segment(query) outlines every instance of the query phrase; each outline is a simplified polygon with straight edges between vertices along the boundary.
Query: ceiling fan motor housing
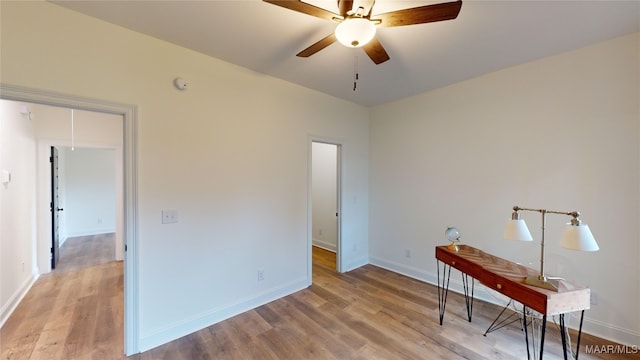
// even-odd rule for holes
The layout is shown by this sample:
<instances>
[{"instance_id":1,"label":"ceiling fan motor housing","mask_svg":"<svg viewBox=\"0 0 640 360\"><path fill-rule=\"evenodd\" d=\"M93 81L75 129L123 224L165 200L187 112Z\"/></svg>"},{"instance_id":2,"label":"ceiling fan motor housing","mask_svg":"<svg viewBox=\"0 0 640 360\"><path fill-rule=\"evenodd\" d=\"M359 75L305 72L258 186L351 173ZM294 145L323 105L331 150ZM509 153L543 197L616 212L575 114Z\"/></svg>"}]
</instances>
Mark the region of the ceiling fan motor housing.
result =
<instances>
[{"instance_id":1,"label":"ceiling fan motor housing","mask_svg":"<svg viewBox=\"0 0 640 360\"><path fill-rule=\"evenodd\" d=\"M335 33L339 42L345 46L355 48L363 46L374 38L376 31L375 25L369 20L359 17L350 17L341 22L336 28Z\"/></svg>"}]
</instances>

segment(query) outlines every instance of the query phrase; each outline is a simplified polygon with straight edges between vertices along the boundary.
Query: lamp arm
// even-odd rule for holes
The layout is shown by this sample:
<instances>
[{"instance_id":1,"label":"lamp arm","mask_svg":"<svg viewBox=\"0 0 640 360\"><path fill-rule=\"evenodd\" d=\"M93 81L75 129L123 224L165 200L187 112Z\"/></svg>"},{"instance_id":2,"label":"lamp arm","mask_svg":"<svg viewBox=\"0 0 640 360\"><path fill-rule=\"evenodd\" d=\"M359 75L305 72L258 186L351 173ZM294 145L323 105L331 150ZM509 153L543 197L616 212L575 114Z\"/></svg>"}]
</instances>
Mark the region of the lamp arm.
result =
<instances>
[{"instance_id":1,"label":"lamp arm","mask_svg":"<svg viewBox=\"0 0 640 360\"><path fill-rule=\"evenodd\" d=\"M518 206L514 206L513 209L515 214L519 211L529 211L543 213L548 213L565 215L572 216L571 224L575 226L575 225L579 225L581 224L581 220L579 219L580 215L581 214L577 211L573 211L569 212L552 210L542 209L527 208L523 208Z\"/></svg>"},{"instance_id":2,"label":"lamp arm","mask_svg":"<svg viewBox=\"0 0 640 360\"><path fill-rule=\"evenodd\" d=\"M542 212L572 216L572 217L577 218L580 216L580 213L576 211L568 212L551 210L541 209L527 208L523 208L518 206L514 206L513 209L515 211L529 211L538 212L542 213Z\"/></svg>"},{"instance_id":3,"label":"lamp arm","mask_svg":"<svg viewBox=\"0 0 640 360\"><path fill-rule=\"evenodd\" d=\"M539 280L546 281L545 272L545 239L546 217L546 213L558 214L572 216L572 220L571 221L572 225L579 225L580 223L579 217L580 215L578 211L568 212L542 209L524 208L517 206L513 206L514 214L520 211L528 211L537 212L541 213L542 219L541 246L540 269Z\"/></svg>"}]
</instances>

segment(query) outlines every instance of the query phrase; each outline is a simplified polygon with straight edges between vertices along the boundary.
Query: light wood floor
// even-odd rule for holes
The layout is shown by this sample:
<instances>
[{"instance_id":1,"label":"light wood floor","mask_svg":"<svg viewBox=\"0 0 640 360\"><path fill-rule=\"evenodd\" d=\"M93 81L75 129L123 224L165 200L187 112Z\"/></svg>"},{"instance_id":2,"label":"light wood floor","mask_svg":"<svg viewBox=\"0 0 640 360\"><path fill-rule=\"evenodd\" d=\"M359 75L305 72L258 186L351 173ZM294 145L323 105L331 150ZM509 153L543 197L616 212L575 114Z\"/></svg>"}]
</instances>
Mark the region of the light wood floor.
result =
<instances>
[{"instance_id":1,"label":"light wood floor","mask_svg":"<svg viewBox=\"0 0 640 360\"><path fill-rule=\"evenodd\" d=\"M335 272L335 254L314 248L313 257L313 286L131 358L139 360L160 359L448 359L526 359L523 336L515 324L483 336L484 331L500 310L497 306L475 301L473 323L465 319L464 297L450 292L444 326L439 325L436 287L369 265L341 275ZM0 346L3 359L123 359L123 267L121 262L97 260L95 265L85 259L85 268L71 264L65 271L61 260L60 271L41 277L2 329ZM579 359L640 359L640 355L589 355L584 353L584 344L605 345L609 342L585 335ZM545 347L545 359L561 359L559 337L553 331L549 331Z\"/></svg>"},{"instance_id":2,"label":"light wood floor","mask_svg":"<svg viewBox=\"0 0 640 360\"><path fill-rule=\"evenodd\" d=\"M3 359L102 359L119 358L123 348L123 283L122 262L115 262L114 234L68 238L61 248L60 259L56 270L40 277L0 331L0 348Z\"/></svg>"}]
</instances>

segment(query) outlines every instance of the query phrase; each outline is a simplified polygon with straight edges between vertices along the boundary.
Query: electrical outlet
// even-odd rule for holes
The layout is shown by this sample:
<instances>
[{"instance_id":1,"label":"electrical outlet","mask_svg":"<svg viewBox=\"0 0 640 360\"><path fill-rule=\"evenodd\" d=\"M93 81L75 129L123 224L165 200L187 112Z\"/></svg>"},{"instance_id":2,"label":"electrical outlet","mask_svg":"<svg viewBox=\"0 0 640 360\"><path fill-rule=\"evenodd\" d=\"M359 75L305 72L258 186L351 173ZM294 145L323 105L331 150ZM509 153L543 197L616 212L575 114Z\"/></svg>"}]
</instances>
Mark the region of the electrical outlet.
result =
<instances>
[{"instance_id":1,"label":"electrical outlet","mask_svg":"<svg viewBox=\"0 0 640 360\"><path fill-rule=\"evenodd\" d=\"M257 279L259 282L264 281L264 270L262 269L258 269L257 272Z\"/></svg>"},{"instance_id":2,"label":"electrical outlet","mask_svg":"<svg viewBox=\"0 0 640 360\"><path fill-rule=\"evenodd\" d=\"M323 236L323 229L319 229L318 231L318 235L321 236Z\"/></svg>"},{"instance_id":3,"label":"electrical outlet","mask_svg":"<svg viewBox=\"0 0 640 360\"><path fill-rule=\"evenodd\" d=\"M405 249L405 257L407 258L411 258L411 250L409 249Z\"/></svg>"},{"instance_id":4,"label":"electrical outlet","mask_svg":"<svg viewBox=\"0 0 640 360\"><path fill-rule=\"evenodd\" d=\"M593 305L597 305L598 303L598 295L592 290L591 289L590 296L590 304Z\"/></svg>"}]
</instances>

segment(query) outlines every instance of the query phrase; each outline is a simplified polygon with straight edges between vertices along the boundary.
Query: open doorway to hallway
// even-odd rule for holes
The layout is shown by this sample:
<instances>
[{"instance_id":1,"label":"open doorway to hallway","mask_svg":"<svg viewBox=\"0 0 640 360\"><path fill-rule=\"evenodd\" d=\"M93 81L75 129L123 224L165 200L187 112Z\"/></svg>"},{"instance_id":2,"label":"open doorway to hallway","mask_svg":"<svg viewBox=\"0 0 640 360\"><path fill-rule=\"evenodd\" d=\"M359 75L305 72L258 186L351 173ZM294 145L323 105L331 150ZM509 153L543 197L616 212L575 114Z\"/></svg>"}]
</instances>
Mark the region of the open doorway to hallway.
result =
<instances>
[{"instance_id":1,"label":"open doorway to hallway","mask_svg":"<svg viewBox=\"0 0 640 360\"><path fill-rule=\"evenodd\" d=\"M116 241L116 246L121 246L121 251L116 250L116 259L120 253L127 266L120 266L119 278L124 281L124 308L120 315L124 320L124 351L128 356L139 352L139 329L138 252L137 231L138 227L137 210L137 106L98 99L47 91L19 86L0 84L0 100L20 102L71 109L82 109L96 114L113 115L121 119L117 124L112 122L97 124L94 120L88 128L94 136L100 137L106 134L112 134L114 130L119 134L116 159L119 164L118 183L118 212L122 211L118 217L116 228L116 236L121 235L121 240ZM46 255L32 260L30 268L32 272L31 279L25 282L25 286L15 286L10 290L15 293L8 305L3 302L2 307L8 311L0 313L0 322L5 320L24 296L37 277L38 272L50 266L50 260ZM42 246L42 242L50 244L50 228L40 229L41 224L34 224L38 229L33 229L37 235L26 248L28 253L33 253L32 249ZM44 151L50 151L49 147L57 144L50 139L60 139L60 136L50 136L38 142L35 158L40 159L39 155ZM28 216L28 220L35 216L40 218L49 216L50 210L48 206L44 209L37 209ZM35 192L39 194L46 192L47 185L38 181ZM24 109L27 111L18 110L23 118L32 119L30 109ZM37 163L38 173L42 171L42 165ZM31 143L36 138L31 138L27 143ZM23 260L21 268L25 268ZM3 281L3 287L8 283ZM97 140L93 136L92 141ZM19 262L16 266L21 267Z\"/></svg>"},{"instance_id":2,"label":"open doorway to hallway","mask_svg":"<svg viewBox=\"0 0 640 360\"><path fill-rule=\"evenodd\" d=\"M52 235L52 267L55 268L62 249L59 245L65 244L68 239L72 238L104 234L112 234L106 238L114 241L108 248L110 252L99 257L111 260L119 260L117 254L119 250L117 246L116 226L118 214L117 210L117 172L116 151L112 149L97 148L57 147L51 146L51 213Z\"/></svg>"},{"instance_id":3,"label":"open doorway to hallway","mask_svg":"<svg viewBox=\"0 0 640 360\"><path fill-rule=\"evenodd\" d=\"M36 144L35 168L36 172L36 209L33 221L36 225L37 239L33 250L36 260L36 270L41 274L51 271L51 253L53 221L52 212L52 187L51 148L55 147L59 156L59 177L57 183L61 192L57 206L59 218L60 244L68 237L115 232L116 240L114 256L118 261L124 258L125 218L123 119L122 115L83 110L73 110L67 107L24 103L29 112L33 114L34 131L32 135Z\"/></svg>"},{"instance_id":4,"label":"open doorway to hallway","mask_svg":"<svg viewBox=\"0 0 640 360\"><path fill-rule=\"evenodd\" d=\"M338 262L340 247L340 169L340 145L324 142L312 141L311 167L312 205L312 242L313 248L312 261L314 266L321 266L327 269L339 270Z\"/></svg>"},{"instance_id":5,"label":"open doorway to hallway","mask_svg":"<svg viewBox=\"0 0 640 360\"><path fill-rule=\"evenodd\" d=\"M19 213L25 219L14 219L16 211L3 212L4 224L15 221L28 223L31 230L31 236L3 237L3 242L14 241L5 248L26 250L19 256L33 261L22 260L22 272L8 271L16 280L3 283L3 291L9 292L11 302L0 304L8 312L3 313L2 346L3 359L7 351L13 354L31 346L30 350L47 358L56 351L53 345L58 344L68 354L59 358L76 357L80 339L95 333L94 339L109 345L105 347L124 354L124 328L123 263L115 261L119 252L121 261L124 256L122 241L119 246L115 239L123 240L124 206L124 150L123 115L86 111L76 111L75 135L68 114L69 108L1 99L0 106L15 114L19 123L26 125L18 130L5 126L1 128L3 137L26 139L17 147L11 147L12 142L4 142L4 149L9 159L16 159L32 172L27 175L32 179L28 188L16 193L15 202L32 205L32 210ZM72 145L77 144L98 149L88 149L108 154L109 191L88 186L87 176L101 177L101 173L87 164L98 164L95 157L75 166L84 173L79 184L70 187L76 190L76 199L85 203L84 207L75 206L80 218L75 220L77 226L83 215L95 214L95 209L104 208L100 196L108 196L112 205L107 208L108 215L96 216L95 223L72 227L67 220L63 237L67 241L59 248L61 257L60 267L51 273L52 222L51 211L51 147L56 146L64 152L66 146ZM24 171L3 158L2 167L21 181L25 178ZM37 340L29 346L9 346L13 338L21 335ZM52 339L49 331L54 326L56 335L68 337ZM13 282L27 285L18 287L4 286ZM2 197L3 208L15 207L4 203L9 197ZM82 248L74 252L74 242ZM81 318L71 319L72 314L78 314ZM80 147L73 154L81 155ZM93 355L97 346L90 346ZM18 255L2 252L9 257ZM77 307L70 310L70 303ZM64 323L66 329L58 328ZM8 191L16 188L7 186ZM94 230L87 231L93 224ZM31 154L23 152L28 148Z\"/></svg>"}]
</instances>

